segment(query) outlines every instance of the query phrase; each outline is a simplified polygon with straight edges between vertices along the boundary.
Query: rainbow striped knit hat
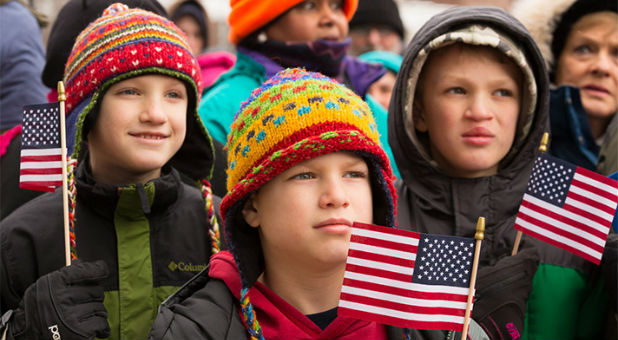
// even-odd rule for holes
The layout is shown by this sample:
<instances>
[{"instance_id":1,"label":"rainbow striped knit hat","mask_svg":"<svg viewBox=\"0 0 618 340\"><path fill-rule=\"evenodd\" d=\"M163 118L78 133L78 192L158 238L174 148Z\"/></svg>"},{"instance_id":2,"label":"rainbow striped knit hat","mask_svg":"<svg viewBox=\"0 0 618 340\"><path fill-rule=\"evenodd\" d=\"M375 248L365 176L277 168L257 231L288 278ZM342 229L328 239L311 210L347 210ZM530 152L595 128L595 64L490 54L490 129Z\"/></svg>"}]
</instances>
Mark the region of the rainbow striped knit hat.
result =
<instances>
[{"instance_id":1,"label":"rainbow striped knit hat","mask_svg":"<svg viewBox=\"0 0 618 340\"><path fill-rule=\"evenodd\" d=\"M251 287L263 269L263 257L257 229L249 227L244 220L241 211L248 197L273 178L297 163L322 155L339 151L349 151L364 158L369 168L373 197L374 223L387 226L395 226L396 195L392 180L393 176L388 158L380 145L376 123L367 104L349 89L322 74L309 72L302 69L287 69L280 72L253 91L249 99L242 104L232 125L227 143L228 151L227 187L228 191L221 204L220 211L224 221L226 239L229 250L234 254L242 278L241 305L247 327L253 338L262 338L261 332L249 300L247 289Z\"/></svg>"},{"instance_id":2,"label":"rainbow striped knit hat","mask_svg":"<svg viewBox=\"0 0 618 340\"><path fill-rule=\"evenodd\" d=\"M187 43L184 33L172 22L154 13L140 9L130 9L124 4L116 3L109 6L98 19L93 22L78 35L66 65L64 79L67 95L66 106L68 115L75 114L74 109L79 114L75 142L74 158L80 159L80 144L87 131L83 131L85 118L96 106L100 98L111 85L124 79L147 74L160 74L178 78L186 84L189 97L188 116L187 129L185 141L170 163L182 172L196 180L210 178L214 155L211 139L197 113L197 106L202 89L200 68Z\"/></svg>"}]
</instances>

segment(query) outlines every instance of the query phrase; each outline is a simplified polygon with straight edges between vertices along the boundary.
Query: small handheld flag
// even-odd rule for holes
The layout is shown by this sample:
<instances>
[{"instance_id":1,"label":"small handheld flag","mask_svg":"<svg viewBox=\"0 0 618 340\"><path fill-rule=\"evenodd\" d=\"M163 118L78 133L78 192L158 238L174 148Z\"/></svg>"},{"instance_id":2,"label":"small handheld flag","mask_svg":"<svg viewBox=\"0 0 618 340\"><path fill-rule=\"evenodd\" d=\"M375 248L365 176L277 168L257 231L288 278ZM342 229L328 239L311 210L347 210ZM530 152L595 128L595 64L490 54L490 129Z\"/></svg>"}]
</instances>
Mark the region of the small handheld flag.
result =
<instances>
[{"instance_id":1,"label":"small handheld flag","mask_svg":"<svg viewBox=\"0 0 618 340\"><path fill-rule=\"evenodd\" d=\"M515 229L582 257L596 264L600 263L606 241L618 203L618 182L591 171L542 153L537 158L515 222Z\"/></svg>"},{"instance_id":2,"label":"small handheld flag","mask_svg":"<svg viewBox=\"0 0 618 340\"><path fill-rule=\"evenodd\" d=\"M473 265L473 255L475 251L475 239L441 235L434 235L358 223L354 223L352 230L350 245L338 310L338 314L407 328L449 330L462 331L464 323Z\"/></svg>"},{"instance_id":3,"label":"small handheld flag","mask_svg":"<svg viewBox=\"0 0 618 340\"><path fill-rule=\"evenodd\" d=\"M25 189L43 191L54 191L54 188L62 185L62 161L59 102L52 103L24 106L22 130L22 144L20 164L20 188Z\"/></svg>"},{"instance_id":4,"label":"small handheld flag","mask_svg":"<svg viewBox=\"0 0 618 340\"><path fill-rule=\"evenodd\" d=\"M65 112L64 104L66 97L63 83L59 81L58 86L58 96L59 102L24 106L23 116L22 145L20 165L20 188L41 191L54 191L56 186L62 186L65 247L65 263L68 267L71 263L71 234L70 229L67 178L67 157L65 131L66 131Z\"/></svg>"}]
</instances>

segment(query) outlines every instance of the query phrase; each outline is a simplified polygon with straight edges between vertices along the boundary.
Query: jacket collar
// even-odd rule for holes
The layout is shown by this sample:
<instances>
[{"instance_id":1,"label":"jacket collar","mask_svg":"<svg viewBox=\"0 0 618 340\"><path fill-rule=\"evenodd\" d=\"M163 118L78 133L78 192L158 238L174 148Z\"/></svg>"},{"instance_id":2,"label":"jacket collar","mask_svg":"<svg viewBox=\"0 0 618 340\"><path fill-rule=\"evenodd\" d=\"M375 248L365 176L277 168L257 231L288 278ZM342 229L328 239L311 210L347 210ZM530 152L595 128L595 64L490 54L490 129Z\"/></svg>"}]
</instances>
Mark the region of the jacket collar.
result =
<instances>
[{"instance_id":1,"label":"jacket collar","mask_svg":"<svg viewBox=\"0 0 618 340\"><path fill-rule=\"evenodd\" d=\"M76 176L77 205L87 203L90 209L107 218L112 218L117 211L119 198L124 192L136 192L136 199L140 200L139 204L141 207L139 214L154 214L175 203L179 195L178 188L182 185L179 174L175 169L168 165L164 166L160 177L150 181L144 185L139 184L123 185L124 186L104 184L96 182L92 174L89 164L88 157L78 165ZM89 204L86 202L96 202L96 204ZM152 195L147 194L148 190Z\"/></svg>"}]
</instances>

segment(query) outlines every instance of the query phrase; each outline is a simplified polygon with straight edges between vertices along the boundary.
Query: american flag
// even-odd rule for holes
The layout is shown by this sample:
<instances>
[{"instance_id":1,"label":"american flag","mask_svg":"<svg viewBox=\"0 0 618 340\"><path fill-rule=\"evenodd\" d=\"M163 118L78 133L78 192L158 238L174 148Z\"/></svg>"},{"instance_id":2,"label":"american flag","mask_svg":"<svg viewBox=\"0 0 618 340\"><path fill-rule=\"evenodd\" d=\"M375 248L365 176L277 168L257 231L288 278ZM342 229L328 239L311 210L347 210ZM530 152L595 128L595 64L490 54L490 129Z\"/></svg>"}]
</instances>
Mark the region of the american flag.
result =
<instances>
[{"instance_id":1,"label":"american flag","mask_svg":"<svg viewBox=\"0 0 618 340\"><path fill-rule=\"evenodd\" d=\"M60 130L59 102L52 103L24 106L23 117L22 144L20 166L20 188L41 191L53 191L55 186L62 186L62 172Z\"/></svg>"},{"instance_id":2,"label":"american flag","mask_svg":"<svg viewBox=\"0 0 618 340\"><path fill-rule=\"evenodd\" d=\"M515 222L515 228L527 234L580 256L594 263L599 264L601 260L608 233L615 213L618 201L618 182L586 169L571 164L546 154L542 154L537 158Z\"/></svg>"},{"instance_id":3,"label":"american flag","mask_svg":"<svg viewBox=\"0 0 618 340\"><path fill-rule=\"evenodd\" d=\"M469 289L475 243L474 239L451 236L426 234L372 225L355 223L352 229L350 245L338 310L338 314L395 326L420 329L432 329L462 331Z\"/></svg>"}]
</instances>

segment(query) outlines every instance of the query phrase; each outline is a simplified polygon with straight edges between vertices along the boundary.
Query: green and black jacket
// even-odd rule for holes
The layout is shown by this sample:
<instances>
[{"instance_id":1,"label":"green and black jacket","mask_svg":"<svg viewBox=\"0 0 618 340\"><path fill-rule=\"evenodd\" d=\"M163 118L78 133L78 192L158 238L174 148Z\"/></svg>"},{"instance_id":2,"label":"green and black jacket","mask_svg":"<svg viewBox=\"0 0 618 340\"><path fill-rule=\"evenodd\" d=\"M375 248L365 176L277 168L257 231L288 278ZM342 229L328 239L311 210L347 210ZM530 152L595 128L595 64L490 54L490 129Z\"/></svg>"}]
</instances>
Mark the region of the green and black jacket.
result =
<instances>
[{"instance_id":1,"label":"green and black jacket","mask_svg":"<svg viewBox=\"0 0 618 340\"><path fill-rule=\"evenodd\" d=\"M82 162L77 171L76 182L77 195L75 221L76 245L78 258L85 261L104 260L110 269L110 275L104 282L105 298L104 303L109 315L108 320L112 330L111 338L134 339L146 338L161 302L183 284L207 265L211 252L207 218L204 202L198 189L182 183L178 172L169 166L164 167L162 176L143 185L117 186L97 184L90 174L86 162ZM26 289L41 276L64 266L64 245L61 189L56 192L40 196L22 206L0 223L0 279L2 312L17 307Z\"/></svg>"}]
</instances>

